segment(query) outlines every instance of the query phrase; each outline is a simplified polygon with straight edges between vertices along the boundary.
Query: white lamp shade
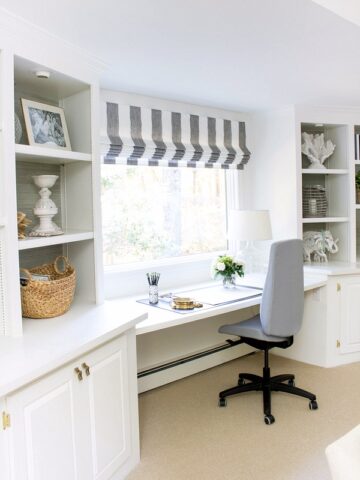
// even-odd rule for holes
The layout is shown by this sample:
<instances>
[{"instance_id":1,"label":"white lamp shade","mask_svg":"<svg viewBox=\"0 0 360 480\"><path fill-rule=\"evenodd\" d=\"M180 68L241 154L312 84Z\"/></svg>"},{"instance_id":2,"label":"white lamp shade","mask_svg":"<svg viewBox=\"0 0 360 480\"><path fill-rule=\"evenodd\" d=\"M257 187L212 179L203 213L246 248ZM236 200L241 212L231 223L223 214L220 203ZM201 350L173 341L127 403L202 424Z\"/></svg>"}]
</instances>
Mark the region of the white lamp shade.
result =
<instances>
[{"instance_id":1,"label":"white lamp shade","mask_svg":"<svg viewBox=\"0 0 360 480\"><path fill-rule=\"evenodd\" d=\"M269 211L265 210L230 210L229 214L228 231L228 240L249 241L268 240L272 238L272 234Z\"/></svg>"}]
</instances>

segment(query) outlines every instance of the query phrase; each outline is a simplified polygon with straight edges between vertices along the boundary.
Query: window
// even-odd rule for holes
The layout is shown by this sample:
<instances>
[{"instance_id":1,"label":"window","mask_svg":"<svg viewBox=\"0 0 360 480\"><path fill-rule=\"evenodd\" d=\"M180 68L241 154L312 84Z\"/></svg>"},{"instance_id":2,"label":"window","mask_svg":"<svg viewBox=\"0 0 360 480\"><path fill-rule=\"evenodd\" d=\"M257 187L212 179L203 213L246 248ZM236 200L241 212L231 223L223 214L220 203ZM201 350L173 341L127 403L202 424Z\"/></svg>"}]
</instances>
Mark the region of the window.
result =
<instances>
[{"instance_id":1,"label":"window","mask_svg":"<svg viewBox=\"0 0 360 480\"><path fill-rule=\"evenodd\" d=\"M105 265L122 265L127 263L140 262L212 252L226 249L226 202L225 171L220 169L211 169L179 168L139 166L102 165L102 204L104 261Z\"/></svg>"}]
</instances>

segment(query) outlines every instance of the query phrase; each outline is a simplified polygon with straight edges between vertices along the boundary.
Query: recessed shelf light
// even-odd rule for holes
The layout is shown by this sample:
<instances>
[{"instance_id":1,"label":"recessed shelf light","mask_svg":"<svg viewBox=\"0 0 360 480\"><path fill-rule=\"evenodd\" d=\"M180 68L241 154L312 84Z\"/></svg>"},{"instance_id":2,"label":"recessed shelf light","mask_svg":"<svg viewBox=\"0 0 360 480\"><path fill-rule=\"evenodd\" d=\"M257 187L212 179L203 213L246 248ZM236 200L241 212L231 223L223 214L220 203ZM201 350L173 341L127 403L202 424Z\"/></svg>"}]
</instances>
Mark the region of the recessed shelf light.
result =
<instances>
[{"instance_id":1,"label":"recessed shelf light","mask_svg":"<svg viewBox=\"0 0 360 480\"><path fill-rule=\"evenodd\" d=\"M36 77L42 79L48 79L50 76L50 72L48 71L42 70L40 70L35 72Z\"/></svg>"},{"instance_id":2,"label":"recessed shelf light","mask_svg":"<svg viewBox=\"0 0 360 480\"><path fill-rule=\"evenodd\" d=\"M317 123L316 122L315 127L322 127L325 125L322 123Z\"/></svg>"}]
</instances>

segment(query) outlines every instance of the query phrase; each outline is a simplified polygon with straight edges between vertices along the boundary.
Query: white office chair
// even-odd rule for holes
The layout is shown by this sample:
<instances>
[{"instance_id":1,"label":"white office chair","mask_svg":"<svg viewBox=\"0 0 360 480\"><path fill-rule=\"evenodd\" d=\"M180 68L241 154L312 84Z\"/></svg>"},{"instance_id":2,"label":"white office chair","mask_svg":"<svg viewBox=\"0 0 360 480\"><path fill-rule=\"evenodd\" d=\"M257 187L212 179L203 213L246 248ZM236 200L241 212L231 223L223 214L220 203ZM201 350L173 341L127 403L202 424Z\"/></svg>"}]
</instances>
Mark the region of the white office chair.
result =
<instances>
[{"instance_id":1,"label":"white office chair","mask_svg":"<svg viewBox=\"0 0 360 480\"><path fill-rule=\"evenodd\" d=\"M328 446L325 451L332 477L332 480L360 480L360 425L359 425L343 436Z\"/></svg>"}]
</instances>

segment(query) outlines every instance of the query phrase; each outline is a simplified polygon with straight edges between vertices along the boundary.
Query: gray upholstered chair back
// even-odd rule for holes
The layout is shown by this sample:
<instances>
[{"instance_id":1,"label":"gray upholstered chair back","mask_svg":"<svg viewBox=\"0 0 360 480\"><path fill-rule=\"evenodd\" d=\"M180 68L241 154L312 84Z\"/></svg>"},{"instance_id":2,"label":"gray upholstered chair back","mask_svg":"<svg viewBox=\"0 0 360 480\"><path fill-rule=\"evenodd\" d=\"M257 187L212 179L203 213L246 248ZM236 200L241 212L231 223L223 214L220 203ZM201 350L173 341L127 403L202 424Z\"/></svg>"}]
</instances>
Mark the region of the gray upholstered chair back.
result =
<instances>
[{"instance_id":1,"label":"gray upholstered chair back","mask_svg":"<svg viewBox=\"0 0 360 480\"><path fill-rule=\"evenodd\" d=\"M261 322L263 331L268 335L282 336L287 337L296 334L300 329L303 317L304 301L303 264L303 250L302 241L297 239L292 239L273 243L271 247L268 271L265 282L260 311Z\"/></svg>"}]
</instances>

